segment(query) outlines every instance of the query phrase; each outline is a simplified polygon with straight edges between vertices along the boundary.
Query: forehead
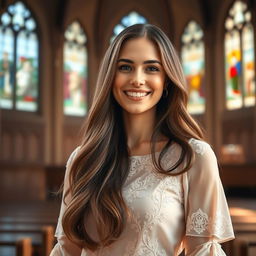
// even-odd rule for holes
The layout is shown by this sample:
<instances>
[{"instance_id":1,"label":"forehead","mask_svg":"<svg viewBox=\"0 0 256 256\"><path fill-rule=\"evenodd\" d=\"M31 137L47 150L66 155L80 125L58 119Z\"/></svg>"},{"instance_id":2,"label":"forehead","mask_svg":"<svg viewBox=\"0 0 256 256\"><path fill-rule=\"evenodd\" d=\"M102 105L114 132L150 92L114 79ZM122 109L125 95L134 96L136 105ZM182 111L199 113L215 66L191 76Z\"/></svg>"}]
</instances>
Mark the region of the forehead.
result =
<instances>
[{"instance_id":1,"label":"forehead","mask_svg":"<svg viewBox=\"0 0 256 256\"><path fill-rule=\"evenodd\" d=\"M145 37L139 37L141 38L130 39L126 42L123 45L121 49L119 54L119 58L138 59L145 59L143 60L150 59L158 60L160 61L161 59L158 47L157 47L156 43L152 42L152 41Z\"/></svg>"}]
</instances>

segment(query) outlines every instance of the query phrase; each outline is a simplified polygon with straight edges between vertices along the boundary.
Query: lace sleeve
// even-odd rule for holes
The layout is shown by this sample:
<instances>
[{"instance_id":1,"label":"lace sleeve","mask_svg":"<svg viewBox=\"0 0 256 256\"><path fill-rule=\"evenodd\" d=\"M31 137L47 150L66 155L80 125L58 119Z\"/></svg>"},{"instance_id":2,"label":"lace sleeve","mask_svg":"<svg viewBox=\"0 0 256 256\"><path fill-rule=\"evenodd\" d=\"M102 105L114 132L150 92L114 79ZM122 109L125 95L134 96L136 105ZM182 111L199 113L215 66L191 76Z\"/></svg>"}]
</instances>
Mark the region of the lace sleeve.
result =
<instances>
[{"instance_id":1,"label":"lace sleeve","mask_svg":"<svg viewBox=\"0 0 256 256\"><path fill-rule=\"evenodd\" d=\"M215 241L214 247L216 251L218 248L215 244L227 241L234 238L233 230L224 191L220 179L216 158L210 146L204 142L192 139L190 143L195 153L195 160L193 166L188 172L184 174L183 179L184 196L186 223L186 240L190 237L204 238L205 243L208 243L208 249L210 244L207 242ZM192 254L195 255L218 255L216 254Z\"/></svg>"}]
</instances>

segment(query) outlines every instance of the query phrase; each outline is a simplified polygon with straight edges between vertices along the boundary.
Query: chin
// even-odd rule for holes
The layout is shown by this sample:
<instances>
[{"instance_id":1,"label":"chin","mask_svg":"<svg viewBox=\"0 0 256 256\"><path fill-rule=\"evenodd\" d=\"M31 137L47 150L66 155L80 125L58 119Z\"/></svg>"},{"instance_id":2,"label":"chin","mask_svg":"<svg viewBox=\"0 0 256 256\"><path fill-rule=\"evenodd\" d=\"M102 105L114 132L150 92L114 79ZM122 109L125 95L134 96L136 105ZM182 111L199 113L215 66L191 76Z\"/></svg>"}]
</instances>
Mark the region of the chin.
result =
<instances>
[{"instance_id":1,"label":"chin","mask_svg":"<svg viewBox=\"0 0 256 256\"><path fill-rule=\"evenodd\" d=\"M128 114L132 114L136 115L144 113L146 111L138 110L129 110L125 109L125 112Z\"/></svg>"},{"instance_id":2,"label":"chin","mask_svg":"<svg viewBox=\"0 0 256 256\"><path fill-rule=\"evenodd\" d=\"M130 115L138 115L147 114L145 113L149 114L150 112L154 113L154 108L123 108L123 109L125 112L126 113Z\"/></svg>"}]
</instances>

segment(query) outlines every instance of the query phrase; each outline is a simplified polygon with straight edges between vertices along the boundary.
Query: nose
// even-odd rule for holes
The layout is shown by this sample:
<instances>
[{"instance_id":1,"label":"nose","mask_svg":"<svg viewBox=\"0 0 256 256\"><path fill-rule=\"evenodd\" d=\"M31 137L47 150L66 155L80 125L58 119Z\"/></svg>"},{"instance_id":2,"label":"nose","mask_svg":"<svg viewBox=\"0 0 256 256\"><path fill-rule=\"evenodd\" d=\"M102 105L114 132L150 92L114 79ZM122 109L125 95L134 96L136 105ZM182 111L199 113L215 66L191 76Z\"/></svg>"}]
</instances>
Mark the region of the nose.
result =
<instances>
[{"instance_id":1,"label":"nose","mask_svg":"<svg viewBox=\"0 0 256 256\"><path fill-rule=\"evenodd\" d=\"M145 84L145 78L143 72L139 70L138 70L134 72L130 82L133 86L139 87Z\"/></svg>"}]
</instances>

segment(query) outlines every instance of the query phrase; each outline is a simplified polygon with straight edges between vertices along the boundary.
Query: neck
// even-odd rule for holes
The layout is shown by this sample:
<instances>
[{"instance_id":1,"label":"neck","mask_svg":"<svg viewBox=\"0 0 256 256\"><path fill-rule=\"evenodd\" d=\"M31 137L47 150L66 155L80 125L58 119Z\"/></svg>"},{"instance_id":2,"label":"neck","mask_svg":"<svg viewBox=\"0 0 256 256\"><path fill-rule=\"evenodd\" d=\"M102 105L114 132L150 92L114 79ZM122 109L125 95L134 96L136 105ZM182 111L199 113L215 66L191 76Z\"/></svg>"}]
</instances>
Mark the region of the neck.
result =
<instances>
[{"instance_id":1,"label":"neck","mask_svg":"<svg viewBox=\"0 0 256 256\"><path fill-rule=\"evenodd\" d=\"M127 136L127 144L129 149L132 149L137 147L144 143L149 143L151 139L155 125L155 112L152 113L152 112L140 114L130 114L124 111L123 116L125 129Z\"/></svg>"}]
</instances>

